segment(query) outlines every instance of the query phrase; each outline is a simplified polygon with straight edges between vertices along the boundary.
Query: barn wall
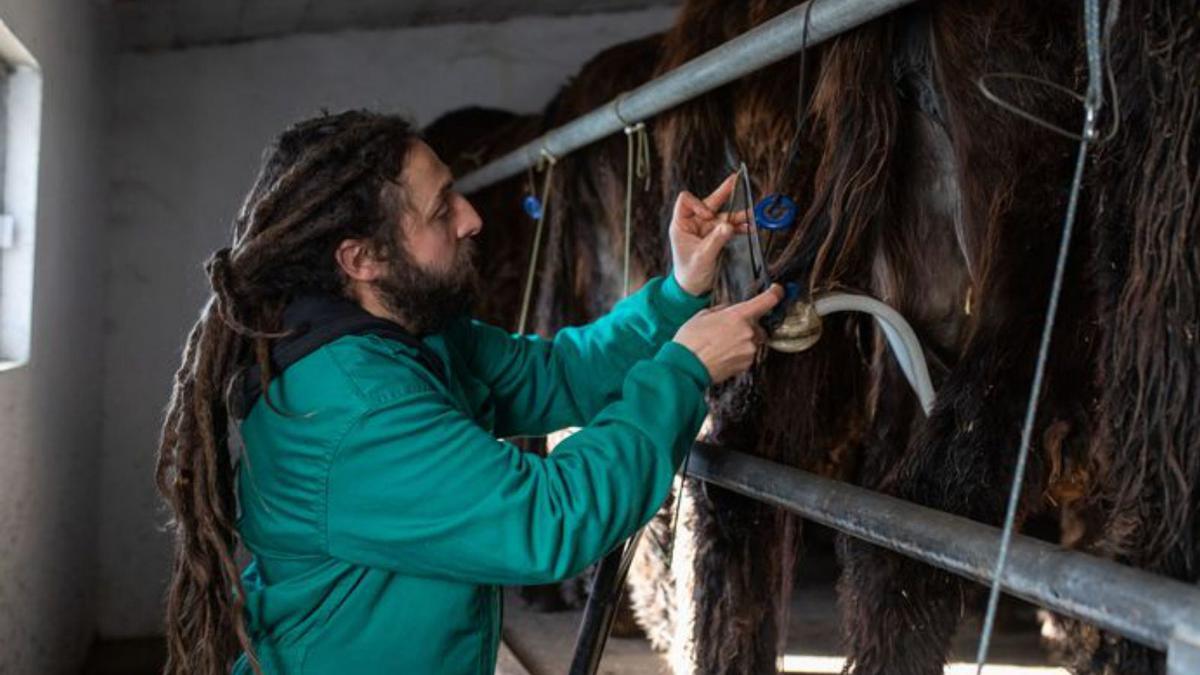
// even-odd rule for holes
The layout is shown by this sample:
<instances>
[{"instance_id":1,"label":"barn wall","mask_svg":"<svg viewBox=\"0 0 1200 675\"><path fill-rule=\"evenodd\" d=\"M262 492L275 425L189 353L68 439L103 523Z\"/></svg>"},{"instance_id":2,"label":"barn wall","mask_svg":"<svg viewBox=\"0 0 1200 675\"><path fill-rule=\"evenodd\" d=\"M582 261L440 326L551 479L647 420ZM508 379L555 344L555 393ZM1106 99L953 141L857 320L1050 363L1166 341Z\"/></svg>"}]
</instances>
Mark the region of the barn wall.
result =
<instances>
[{"instance_id":1,"label":"barn wall","mask_svg":"<svg viewBox=\"0 0 1200 675\"><path fill-rule=\"evenodd\" d=\"M97 515L95 510L99 468L100 395L103 288L106 164L102 157L111 66L109 32L92 3L75 0L0 0L0 18L40 63L44 76L31 319L32 345L27 364L0 373L0 673L51 675L78 672L94 629Z\"/></svg>"},{"instance_id":2,"label":"barn wall","mask_svg":"<svg viewBox=\"0 0 1200 675\"><path fill-rule=\"evenodd\" d=\"M674 14L670 8L565 18L523 18L499 24L450 25L415 29L301 36L229 46L119 56L112 147L112 171L108 301L105 306L105 363L101 547L99 631L108 638L159 634L161 598L169 567L169 541L158 529L163 519L152 484L155 444L163 406L184 337L207 293L200 261L228 241L230 220L254 173L264 143L290 121L329 108L365 107L406 113L424 125L446 110L474 103L527 111L539 110L566 76L604 47L665 28Z\"/></svg>"}]
</instances>

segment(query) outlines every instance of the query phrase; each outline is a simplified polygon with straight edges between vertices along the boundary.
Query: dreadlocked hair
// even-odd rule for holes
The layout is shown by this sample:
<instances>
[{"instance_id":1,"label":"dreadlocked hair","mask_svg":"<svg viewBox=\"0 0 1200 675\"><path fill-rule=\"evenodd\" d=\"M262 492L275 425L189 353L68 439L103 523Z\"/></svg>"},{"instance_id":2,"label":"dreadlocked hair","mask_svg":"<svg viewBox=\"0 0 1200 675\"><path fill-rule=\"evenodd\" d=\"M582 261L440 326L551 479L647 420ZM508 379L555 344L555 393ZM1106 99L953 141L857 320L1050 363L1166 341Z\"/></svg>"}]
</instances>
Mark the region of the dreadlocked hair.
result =
<instances>
[{"instance_id":1,"label":"dreadlocked hair","mask_svg":"<svg viewBox=\"0 0 1200 675\"><path fill-rule=\"evenodd\" d=\"M260 172L235 221L232 246L217 250L204 264L213 292L187 338L161 431L156 468L156 486L173 514L167 528L174 533L174 560L165 614L167 654L165 675L228 673L239 651L244 651L254 672L262 674L243 616L245 595L235 557L241 542L235 527L236 507L228 430L237 417L230 397L248 366L257 362L264 394L271 379L269 356L272 341L285 335L279 332L284 307L296 295L318 292L344 293L347 281L334 259L338 243L352 237L368 241L373 255L388 255L398 243L393 223L396 205L403 199L402 187L396 180L417 135L406 119L361 111L353 111L302 121L283 132L266 151Z\"/></svg>"}]
</instances>

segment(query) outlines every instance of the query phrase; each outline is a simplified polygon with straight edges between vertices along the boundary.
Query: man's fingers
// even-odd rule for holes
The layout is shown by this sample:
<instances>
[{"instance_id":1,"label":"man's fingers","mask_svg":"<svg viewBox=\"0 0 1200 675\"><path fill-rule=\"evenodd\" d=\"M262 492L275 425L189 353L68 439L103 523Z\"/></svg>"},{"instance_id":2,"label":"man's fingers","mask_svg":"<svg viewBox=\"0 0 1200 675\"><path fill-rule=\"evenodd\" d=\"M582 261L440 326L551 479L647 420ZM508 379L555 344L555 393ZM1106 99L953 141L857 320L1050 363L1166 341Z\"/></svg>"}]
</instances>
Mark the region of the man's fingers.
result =
<instances>
[{"instance_id":1,"label":"man's fingers","mask_svg":"<svg viewBox=\"0 0 1200 675\"><path fill-rule=\"evenodd\" d=\"M676 208L676 214L685 215L695 214L707 219L715 217L714 212L700 199L690 192L685 190L680 193L677 199Z\"/></svg>"},{"instance_id":2,"label":"man's fingers","mask_svg":"<svg viewBox=\"0 0 1200 675\"><path fill-rule=\"evenodd\" d=\"M766 330L756 322L752 325L754 336L754 345L763 345L767 340L768 336Z\"/></svg>"},{"instance_id":3,"label":"man's fingers","mask_svg":"<svg viewBox=\"0 0 1200 675\"><path fill-rule=\"evenodd\" d=\"M736 233L735 228L727 223L721 223L712 229L704 239L701 246L701 253L704 260L714 260L721 250Z\"/></svg>"},{"instance_id":4,"label":"man's fingers","mask_svg":"<svg viewBox=\"0 0 1200 675\"><path fill-rule=\"evenodd\" d=\"M735 211L728 214L729 221L733 224L737 226L739 230L744 231L750 222L750 214L748 208L747 210Z\"/></svg>"},{"instance_id":5,"label":"man's fingers","mask_svg":"<svg viewBox=\"0 0 1200 675\"><path fill-rule=\"evenodd\" d=\"M757 318L767 313L781 301L785 295L782 287L778 284L773 284L766 290L752 298L731 307L731 310L746 318Z\"/></svg>"},{"instance_id":6,"label":"man's fingers","mask_svg":"<svg viewBox=\"0 0 1200 675\"><path fill-rule=\"evenodd\" d=\"M744 211L719 212L711 222L713 226L723 223L727 223L733 225L737 231L744 232L749 222L749 216L748 211Z\"/></svg>"},{"instance_id":7,"label":"man's fingers","mask_svg":"<svg viewBox=\"0 0 1200 675\"><path fill-rule=\"evenodd\" d=\"M736 181L738 173L735 172L729 176L709 195L702 201L711 211L715 211L721 208L732 194L736 185Z\"/></svg>"}]
</instances>

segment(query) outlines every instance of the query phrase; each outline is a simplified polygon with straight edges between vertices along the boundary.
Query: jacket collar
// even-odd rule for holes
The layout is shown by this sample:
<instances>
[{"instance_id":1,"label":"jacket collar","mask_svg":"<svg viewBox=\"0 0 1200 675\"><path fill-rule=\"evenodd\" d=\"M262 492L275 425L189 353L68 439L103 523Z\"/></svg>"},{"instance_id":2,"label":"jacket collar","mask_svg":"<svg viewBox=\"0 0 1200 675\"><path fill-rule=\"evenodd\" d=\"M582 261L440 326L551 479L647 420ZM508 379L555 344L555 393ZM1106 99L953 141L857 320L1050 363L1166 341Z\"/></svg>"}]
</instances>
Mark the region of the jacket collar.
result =
<instances>
[{"instance_id":1,"label":"jacket collar","mask_svg":"<svg viewBox=\"0 0 1200 675\"><path fill-rule=\"evenodd\" d=\"M418 361L445 384L447 380L444 364L434 351L420 339L395 322L372 315L355 302L332 293L298 295L285 309L282 318L283 329L288 335L273 341L270 349L271 371L272 378L278 377L290 366L323 346L348 335L374 335L402 343L416 350ZM247 415L262 392L259 366L255 364L245 371L242 383L242 415Z\"/></svg>"}]
</instances>

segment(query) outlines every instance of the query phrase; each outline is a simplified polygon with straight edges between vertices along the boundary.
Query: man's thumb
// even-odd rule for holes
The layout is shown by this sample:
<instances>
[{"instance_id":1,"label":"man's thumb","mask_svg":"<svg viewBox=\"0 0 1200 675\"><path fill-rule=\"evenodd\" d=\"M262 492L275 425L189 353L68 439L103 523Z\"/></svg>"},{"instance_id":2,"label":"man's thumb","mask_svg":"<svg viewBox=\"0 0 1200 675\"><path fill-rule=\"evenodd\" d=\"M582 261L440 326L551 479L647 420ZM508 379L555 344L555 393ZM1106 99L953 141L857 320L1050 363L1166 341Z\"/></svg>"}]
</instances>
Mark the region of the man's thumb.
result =
<instances>
[{"instance_id":1,"label":"man's thumb","mask_svg":"<svg viewBox=\"0 0 1200 675\"><path fill-rule=\"evenodd\" d=\"M772 284L769 288L756 296L736 305L730 308L746 318L757 318L767 313L781 301L785 294L782 287L778 284Z\"/></svg>"}]
</instances>

